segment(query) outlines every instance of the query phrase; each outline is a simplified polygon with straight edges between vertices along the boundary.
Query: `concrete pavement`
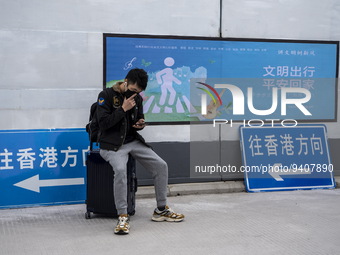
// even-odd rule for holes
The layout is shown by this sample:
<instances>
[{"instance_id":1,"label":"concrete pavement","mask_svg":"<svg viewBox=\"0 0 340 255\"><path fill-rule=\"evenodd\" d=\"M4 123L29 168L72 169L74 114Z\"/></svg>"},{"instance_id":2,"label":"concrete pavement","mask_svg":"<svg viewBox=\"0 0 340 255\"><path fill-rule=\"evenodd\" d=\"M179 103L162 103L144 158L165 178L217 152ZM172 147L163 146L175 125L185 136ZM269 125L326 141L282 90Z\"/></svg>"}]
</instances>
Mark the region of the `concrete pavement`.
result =
<instances>
[{"instance_id":1,"label":"concrete pavement","mask_svg":"<svg viewBox=\"0 0 340 255\"><path fill-rule=\"evenodd\" d=\"M0 253L5 255L40 254L80 254L84 255L95 254L225 254L340 254L339 236L340 232L340 189L321 190L251 193L240 192L234 193L206 194L198 194L169 197L169 203L172 208L186 215L185 221L181 223L157 223L150 220L152 212L155 206L155 200L139 193L137 200L136 215L131 217L131 233L126 236L118 236L113 234L113 227L116 223L115 219L97 216L87 221L84 216L85 204L4 210L0 210ZM181 189L182 195L184 190L199 189L193 184Z\"/></svg>"}]
</instances>

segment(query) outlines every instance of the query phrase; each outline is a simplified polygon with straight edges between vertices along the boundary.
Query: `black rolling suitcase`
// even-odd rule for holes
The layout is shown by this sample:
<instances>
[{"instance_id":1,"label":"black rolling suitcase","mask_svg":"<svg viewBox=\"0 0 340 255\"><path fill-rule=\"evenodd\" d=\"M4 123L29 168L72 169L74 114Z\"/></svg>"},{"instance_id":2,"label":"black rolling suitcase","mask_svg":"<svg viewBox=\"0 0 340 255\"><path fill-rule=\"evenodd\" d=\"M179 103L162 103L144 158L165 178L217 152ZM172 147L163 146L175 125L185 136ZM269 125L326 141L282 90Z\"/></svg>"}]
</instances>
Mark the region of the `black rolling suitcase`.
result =
<instances>
[{"instance_id":1,"label":"black rolling suitcase","mask_svg":"<svg viewBox=\"0 0 340 255\"><path fill-rule=\"evenodd\" d=\"M86 208L85 219L91 219L91 213L108 215L109 216L118 217L114 202L113 185L114 173L110 164L101 157L98 150L90 150L87 155L86 166L87 164L87 189ZM135 195L137 188L136 167L135 160L130 154L127 166L127 171L128 199L127 197L128 205L128 215L135 215Z\"/></svg>"}]
</instances>

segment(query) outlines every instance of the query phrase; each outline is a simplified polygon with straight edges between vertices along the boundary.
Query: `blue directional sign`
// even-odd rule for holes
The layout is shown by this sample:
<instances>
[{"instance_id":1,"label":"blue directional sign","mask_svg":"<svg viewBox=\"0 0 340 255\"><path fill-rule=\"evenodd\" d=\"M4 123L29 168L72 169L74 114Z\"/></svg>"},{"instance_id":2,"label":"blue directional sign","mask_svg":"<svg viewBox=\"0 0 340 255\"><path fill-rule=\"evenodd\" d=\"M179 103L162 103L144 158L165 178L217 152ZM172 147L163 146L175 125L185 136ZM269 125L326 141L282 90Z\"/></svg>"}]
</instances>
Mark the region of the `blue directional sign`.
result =
<instances>
[{"instance_id":1,"label":"blue directional sign","mask_svg":"<svg viewBox=\"0 0 340 255\"><path fill-rule=\"evenodd\" d=\"M333 166L330 159L329 149L327 141L326 128L324 125L303 125L295 127L269 126L256 127L240 126L240 136L243 164L241 169L245 175L245 183L247 191L252 192L287 190L308 189L329 188L334 188L335 184L333 176Z\"/></svg>"},{"instance_id":2,"label":"blue directional sign","mask_svg":"<svg viewBox=\"0 0 340 255\"><path fill-rule=\"evenodd\" d=\"M85 159L89 144L88 140L88 136L84 129L52 129L50 130L16 130L0 131L0 208L10 208L41 205L83 203L86 195L85 182L86 172Z\"/></svg>"}]
</instances>

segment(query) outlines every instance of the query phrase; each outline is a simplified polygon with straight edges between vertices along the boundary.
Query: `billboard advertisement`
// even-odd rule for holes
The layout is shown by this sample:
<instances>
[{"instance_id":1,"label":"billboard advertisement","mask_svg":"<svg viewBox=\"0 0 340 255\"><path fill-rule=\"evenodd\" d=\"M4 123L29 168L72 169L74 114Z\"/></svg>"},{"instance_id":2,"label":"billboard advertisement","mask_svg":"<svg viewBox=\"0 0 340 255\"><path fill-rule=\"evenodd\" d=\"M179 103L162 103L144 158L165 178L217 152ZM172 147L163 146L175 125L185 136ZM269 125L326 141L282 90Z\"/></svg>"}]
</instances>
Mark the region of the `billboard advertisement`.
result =
<instances>
[{"instance_id":1,"label":"billboard advertisement","mask_svg":"<svg viewBox=\"0 0 340 255\"><path fill-rule=\"evenodd\" d=\"M157 124L166 124L210 121L215 118L224 119L232 119L236 121L270 118L281 119L294 119L306 121L336 121L338 53L339 42L327 41L307 41L232 39L216 38L125 35L104 34L104 86L109 87L125 77L128 71L133 68L142 68L147 71L149 78L147 89L142 94L144 101L144 111L147 122ZM229 87L217 86L226 83Z\"/></svg>"}]
</instances>

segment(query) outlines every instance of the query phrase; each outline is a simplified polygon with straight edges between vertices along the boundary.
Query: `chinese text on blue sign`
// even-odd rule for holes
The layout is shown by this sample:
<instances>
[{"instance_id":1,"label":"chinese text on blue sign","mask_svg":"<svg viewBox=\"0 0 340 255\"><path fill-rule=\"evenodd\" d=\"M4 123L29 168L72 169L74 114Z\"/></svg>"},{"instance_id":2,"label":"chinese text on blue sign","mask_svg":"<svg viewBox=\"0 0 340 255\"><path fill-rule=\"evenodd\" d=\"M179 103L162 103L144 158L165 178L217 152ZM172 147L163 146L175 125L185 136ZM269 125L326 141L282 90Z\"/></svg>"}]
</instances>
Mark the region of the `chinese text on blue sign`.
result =
<instances>
[{"instance_id":1,"label":"chinese text on blue sign","mask_svg":"<svg viewBox=\"0 0 340 255\"><path fill-rule=\"evenodd\" d=\"M55 204L66 203L80 203L85 201L85 178L86 174L85 159L89 144L87 134L84 129L56 129L54 130L12 130L0 132L0 190L2 195L0 197L0 208L6 208L19 207L31 205Z\"/></svg>"},{"instance_id":2,"label":"chinese text on blue sign","mask_svg":"<svg viewBox=\"0 0 340 255\"><path fill-rule=\"evenodd\" d=\"M295 127L272 126L252 127L241 127L240 131L243 166L245 177L245 182L247 190L252 192L261 191L324 188L334 188L335 186L333 175L333 166L330 159L326 133L326 127L323 125L304 125Z\"/></svg>"}]
</instances>

